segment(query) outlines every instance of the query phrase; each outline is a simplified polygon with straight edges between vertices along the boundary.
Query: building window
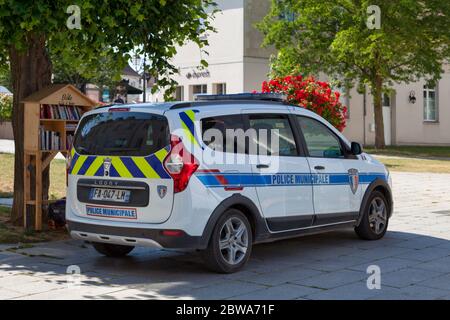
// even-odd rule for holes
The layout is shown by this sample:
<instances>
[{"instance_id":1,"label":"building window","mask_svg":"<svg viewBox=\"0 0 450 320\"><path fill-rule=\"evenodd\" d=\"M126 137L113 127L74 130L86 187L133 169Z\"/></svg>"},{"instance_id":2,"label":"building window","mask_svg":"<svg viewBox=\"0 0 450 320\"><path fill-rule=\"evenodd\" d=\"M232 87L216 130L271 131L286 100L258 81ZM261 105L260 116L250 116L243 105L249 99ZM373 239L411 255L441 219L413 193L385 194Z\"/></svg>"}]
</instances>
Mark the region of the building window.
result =
<instances>
[{"instance_id":1,"label":"building window","mask_svg":"<svg viewBox=\"0 0 450 320\"><path fill-rule=\"evenodd\" d=\"M438 119L437 99L436 88L432 88L428 86L424 86L424 121L437 121Z\"/></svg>"},{"instance_id":2,"label":"building window","mask_svg":"<svg viewBox=\"0 0 450 320\"><path fill-rule=\"evenodd\" d=\"M194 95L201 94L207 94L207 85L205 84L203 85L195 85L191 88L193 89L192 91Z\"/></svg>"},{"instance_id":3,"label":"building window","mask_svg":"<svg viewBox=\"0 0 450 320\"><path fill-rule=\"evenodd\" d=\"M175 91L174 93L174 97L175 101L184 101L184 87L182 86L178 86Z\"/></svg>"},{"instance_id":4,"label":"building window","mask_svg":"<svg viewBox=\"0 0 450 320\"><path fill-rule=\"evenodd\" d=\"M225 95L227 92L226 87L226 83L218 83L220 84L215 84L214 87L214 93L220 95Z\"/></svg>"},{"instance_id":5,"label":"building window","mask_svg":"<svg viewBox=\"0 0 450 320\"><path fill-rule=\"evenodd\" d=\"M389 95L387 94L383 94L383 107L391 107L391 99Z\"/></svg>"}]
</instances>

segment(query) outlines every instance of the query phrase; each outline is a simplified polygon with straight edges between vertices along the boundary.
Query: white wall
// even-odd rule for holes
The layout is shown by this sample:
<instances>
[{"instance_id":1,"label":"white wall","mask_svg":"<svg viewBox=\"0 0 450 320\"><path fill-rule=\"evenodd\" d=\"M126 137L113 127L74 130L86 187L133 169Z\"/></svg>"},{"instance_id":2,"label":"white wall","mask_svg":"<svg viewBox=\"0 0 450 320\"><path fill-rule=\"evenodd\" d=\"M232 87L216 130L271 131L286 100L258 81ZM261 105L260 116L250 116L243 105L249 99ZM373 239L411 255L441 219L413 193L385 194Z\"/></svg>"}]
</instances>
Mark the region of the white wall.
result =
<instances>
[{"instance_id":1,"label":"white wall","mask_svg":"<svg viewBox=\"0 0 450 320\"><path fill-rule=\"evenodd\" d=\"M214 19L213 24L216 29L216 33L211 32L207 36L210 46L204 48L210 55L201 54L200 50L196 44L191 42L180 48L177 48L178 53L173 60L174 64L182 68L192 68L200 65L200 60L205 59L211 64L218 64L242 61L243 51L243 23L244 19L243 12L243 0L221 0L217 2L222 11L216 14Z\"/></svg>"},{"instance_id":2,"label":"white wall","mask_svg":"<svg viewBox=\"0 0 450 320\"><path fill-rule=\"evenodd\" d=\"M423 122L423 115L424 103L423 92L424 80L414 84L399 86L396 87L397 95L397 107L396 111L398 120L396 126L397 144L423 144L450 145L450 72L444 74L438 85L438 122ZM417 100L415 104L409 103L408 98L411 91L415 91Z\"/></svg>"},{"instance_id":3,"label":"white wall","mask_svg":"<svg viewBox=\"0 0 450 320\"><path fill-rule=\"evenodd\" d=\"M216 14L213 24L217 32L208 34L209 45L206 49L210 55L203 55L197 45L190 43L178 49L178 53L173 60L174 64L179 67L180 74L172 78L184 88L184 100L192 100L192 92L190 85L207 84L209 94L213 93L214 84L227 83L227 93L234 93L249 92L261 89L261 84L267 77L269 70L269 60L270 50L260 48L264 36L254 27L255 23L261 20L269 10L270 0L218 0L218 6L222 11ZM209 64L208 69L210 76L196 79L188 79L186 75L198 70L201 58L207 60ZM162 101L162 93L159 100Z\"/></svg>"},{"instance_id":4,"label":"white wall","mask_svg":"<svg viewBox=\"0 0 450 320\"><path fill-rule=\"evenodd\" d=\"M424 102L423 93L423 88L426 83L424 80L408 84L396 84L394 87L395 92L392 97L391 102L391 118L392 124L391 129L392 143L399 145L450 145L450 66L444 66L445 71L438 85L438 122L423 122L423 115ZM363 142L363 96L352 90L350 105L350 118L347 123L347 127L343 132L349 139L354 141ZM366 134L366 144L371 145L375 144L375 133L369 129L374 122L374 114L373 99L372 95L368 94L367 99ZM410 91L414 91L417 99L415 105L409 102Z\"/></svg>"},{"instance_id":5,"label":"white wall","mask_svg":"<svg viewBox=\"0 0 450 320\"><path fill-rule=\"evenodd\" d=\"M244 66L244 78L243 82L244 84L243 91L246 92L261 91L262 82L268 78L268 74L270 70L269 63L269 59L261 58L253 58L247 57L243 60L245 61Z\"/></svg>"}]
</instances>

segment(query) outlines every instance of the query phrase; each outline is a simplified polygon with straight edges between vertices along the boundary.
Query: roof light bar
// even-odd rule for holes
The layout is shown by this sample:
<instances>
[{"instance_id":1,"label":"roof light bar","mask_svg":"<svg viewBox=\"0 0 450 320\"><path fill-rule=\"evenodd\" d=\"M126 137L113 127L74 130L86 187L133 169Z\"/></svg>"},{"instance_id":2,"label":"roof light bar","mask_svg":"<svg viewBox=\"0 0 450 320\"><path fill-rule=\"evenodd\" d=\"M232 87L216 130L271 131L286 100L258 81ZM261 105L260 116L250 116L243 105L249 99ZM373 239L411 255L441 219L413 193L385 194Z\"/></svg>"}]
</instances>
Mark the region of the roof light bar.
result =
<instances>
[{"instance_id":1,"label":"roof light bar","mask_svg":"<svg viewBox=\"0 0 450 320\"><path fill-rule=\"evenodd\" d=\"M226 101L233 100L231 101L240 100L270 101L281 102L286 102L287 100L286 95L274 93L243 93L241 94L236 94L214 95L208 95L200 94L195 96L195 101Z\"/></svg>"}]
</instances>

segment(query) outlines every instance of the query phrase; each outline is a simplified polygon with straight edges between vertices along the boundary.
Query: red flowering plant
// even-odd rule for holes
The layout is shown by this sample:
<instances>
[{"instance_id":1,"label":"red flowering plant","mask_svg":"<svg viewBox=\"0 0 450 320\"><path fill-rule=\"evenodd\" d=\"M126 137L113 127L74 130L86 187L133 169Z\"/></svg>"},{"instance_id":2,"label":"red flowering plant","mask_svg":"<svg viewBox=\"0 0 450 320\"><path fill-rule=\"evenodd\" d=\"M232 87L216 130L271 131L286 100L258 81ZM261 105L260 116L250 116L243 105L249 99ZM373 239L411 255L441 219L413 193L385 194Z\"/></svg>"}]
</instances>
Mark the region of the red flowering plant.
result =
<instances>
[{"instance_id":1,"label":"red flowering plant","mask_svg":"<svg viewBox=\"0 0 450 320\"><path fill-rule=\"evenodd\" d=\"M280 93L286 95L289 103L311 110L324 118L328 121L341 132L346 128L346 120L347 108L339 101L340 93L332 90L329 83L320 81L311 76L304 78L301 76L287 76L272 79L269 81L264 81L262 85L262 93Z\"/></svg>"}]
</instances>

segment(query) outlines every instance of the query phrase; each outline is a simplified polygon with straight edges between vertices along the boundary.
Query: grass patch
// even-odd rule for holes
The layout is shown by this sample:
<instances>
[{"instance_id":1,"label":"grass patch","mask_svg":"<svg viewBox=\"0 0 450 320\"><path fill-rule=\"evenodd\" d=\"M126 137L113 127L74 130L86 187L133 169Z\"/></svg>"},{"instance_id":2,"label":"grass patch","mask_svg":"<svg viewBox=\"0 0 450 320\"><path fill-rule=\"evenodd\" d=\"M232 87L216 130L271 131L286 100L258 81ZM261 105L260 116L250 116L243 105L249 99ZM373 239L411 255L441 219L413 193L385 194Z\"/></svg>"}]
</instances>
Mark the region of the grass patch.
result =
<instances>
[{"instance_id":1,"label":"grass patch","mask_svg":"<svg viewBox=\"0 0 450 320\"><path fill-rule=\"evenodd\" d=\"M376 156L376 158L387 166L391 171L410 172L417 172L440 173L450 173L450 161L446 160L431 160L425 159L403 158L388 158L380 156Z\"/></svg>"},{"instance_id":2,"label":"grass patch","mask_svg":"<svg viewBox=\"0 0 450 320\"><path fill-rule=\"evenodd\" d=\"M50 171L50 184L49 197L51 200L58 199L62 198L66 196L66 163L64 160L60 160L54 159L51 164ZM9 198L13 196L14 182L14 154L0 154L0 170L1 174L0 185L0 198Z\"/></svg>"},{"instance_id":3,"label":"grass patch","mask_svg":"<svg viewBox=\"0 0 450 320\"><path fill-rule=\"evenodd\" d=\"M68 237L66 230L47 230L43 232L25 231L22 227L18 227L13 225L9 222L10 218L10 208L0 206L0 244L15 244L20 243L26 245L21 245L21 247L27 247L29 243L43 242L67 239Z\"/></svg>"},{"instance_id":4,"label":"grass patch","mask_svg":"<svg viewBox=\"0 0 450 320\"><path fill-rule=\"evenodd\" d=\"M395 156L405 157L424 158L450 158L450 147L430 146L388 146L384 149L376 149L373 147L365 147L364 151L370 154L376 155Z\"/></svg>"}]
</instances>

